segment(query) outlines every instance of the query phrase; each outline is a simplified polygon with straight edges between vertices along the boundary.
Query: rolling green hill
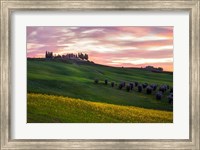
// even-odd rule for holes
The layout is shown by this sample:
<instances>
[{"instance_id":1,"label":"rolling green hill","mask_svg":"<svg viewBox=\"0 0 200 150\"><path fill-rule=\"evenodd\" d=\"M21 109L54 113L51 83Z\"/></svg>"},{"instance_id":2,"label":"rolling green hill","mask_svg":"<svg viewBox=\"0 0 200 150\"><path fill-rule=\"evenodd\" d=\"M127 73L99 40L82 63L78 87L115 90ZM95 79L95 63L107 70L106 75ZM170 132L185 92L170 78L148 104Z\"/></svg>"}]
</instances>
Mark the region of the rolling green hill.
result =
<instances>
[{"instance_id":1,"label":"rolling green hill","mask_svg":"<svg viewBox=\"0 0 200 150\"><path fill-rule=\"evenodd\" d=\"M107 79L116 83L120 83L121 81L125 81L130 82L137 81L141 83L148 82L146 83L167 84L172 86L173 80L173 76L169 74L163 73L155 73L147 71L141 69L119 68L98 65L90 63L81 64L72 62L62 62L48 61L28 60L27 67L27 72L28 76L27 83L27 87L28 93L39 93L46 94L63 96L82 99L89 101L106 103L120 105L133 106L147 108L151 109L173 111L173 106L169 104L167 99L168 91L164 96L164 98L160 101L155 100L155 91L152 95L147 95L144 90L142 93L137 92L137 88L130 92L126 92L126 89L118 90L117 86L113 88L109 85L106 85L102 82ZM97 78L102 81L98 84L94 84L94 79Z\"/></svg>"},{"instance_id":2,"label":"rolling green hill","mask_svg":"<svg viewBox=\"0 0 200 150\"><path fill-rule=\"evenodd\" d=\"M165 123L173 122L173 113L171 112L162 111L147 109L140 108L132 106L122 106L110 104L91 102L83 100L65 97L48 95L38 94L28 94L28 123L32 123L36 122L41 123L61 123L65 122L70 123L109 123L152 123L156 122Z\"/></svg>"}]
</instances>

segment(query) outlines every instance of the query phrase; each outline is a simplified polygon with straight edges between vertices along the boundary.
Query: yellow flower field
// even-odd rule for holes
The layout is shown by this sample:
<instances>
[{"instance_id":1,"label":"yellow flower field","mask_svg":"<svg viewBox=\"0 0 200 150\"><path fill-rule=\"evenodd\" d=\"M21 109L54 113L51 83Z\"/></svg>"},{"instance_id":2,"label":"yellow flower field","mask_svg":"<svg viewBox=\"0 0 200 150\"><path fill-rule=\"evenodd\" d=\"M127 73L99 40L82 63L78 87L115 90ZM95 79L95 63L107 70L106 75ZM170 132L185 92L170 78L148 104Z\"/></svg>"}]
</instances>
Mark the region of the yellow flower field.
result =
<instances>
[{"instance_id":1,"label":"yellow flower field","mask_svg":"<svg viewBox=\"0 0 200 150\"><path fill-rule=\"evenodd\" d=\"M173 114L172 112L141 108L132 106L128 106L116 105L104 103L93 102L77 99L66 97L50 95L38 94L29 93L27 102L28 106L27 108L28 118L27 117L28 123L35 123L33 122L42 123L87 123L116 123L114 122L121 123L173 123Z\"/></svg>"}]
</instances>

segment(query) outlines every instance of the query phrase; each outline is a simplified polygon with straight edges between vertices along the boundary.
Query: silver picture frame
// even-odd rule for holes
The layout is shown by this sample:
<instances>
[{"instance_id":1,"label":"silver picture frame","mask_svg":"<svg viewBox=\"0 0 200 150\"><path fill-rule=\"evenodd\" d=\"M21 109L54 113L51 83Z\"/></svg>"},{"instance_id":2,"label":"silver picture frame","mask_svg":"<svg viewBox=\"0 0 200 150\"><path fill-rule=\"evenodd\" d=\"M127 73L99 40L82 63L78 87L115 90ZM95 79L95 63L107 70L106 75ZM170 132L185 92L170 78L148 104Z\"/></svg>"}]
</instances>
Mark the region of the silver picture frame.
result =
<instances>
[{"instance_id":1,"label":"silver picture frame","mask_svg":"<svg viewBox=\"0 0 200 150\"><path fill-rule=\"evenodd\" d=\"M200 93L199 80L200 76L199 72L200 68L200 29L199 31L200 23L200 0L155 0L142 0L138 1L130 0L85 0L81 1L77 0L45 0L41 1L37 0L0 0L1 4L1 45L0 61L1 63L0 69L1 99L1 122L0 126L1 132L1 149L191 149L196 150L200 149L200 110ZM72 140L66 139L56 140L50 139L38 140L27 139L21 140L11 138L11 119L10 115L11 107L12 88L11 77L12 70L11 61L11 14L19 10L24 10L28 11L35 10L56 11L79 10L120 10L124 11L128 10L145 11L153 10L162 11L166 11L166 10L174 12L184 10L189 12L189 38L190 42L189 59L189 106L190 112L189 116L190 122L190 136L188 140L176 139L166 139L168 140L159 139L151 140L153 139L129 140L124 139L120 140L108 139L102 140L92 139Z\"/></svg>"}]
</instances>

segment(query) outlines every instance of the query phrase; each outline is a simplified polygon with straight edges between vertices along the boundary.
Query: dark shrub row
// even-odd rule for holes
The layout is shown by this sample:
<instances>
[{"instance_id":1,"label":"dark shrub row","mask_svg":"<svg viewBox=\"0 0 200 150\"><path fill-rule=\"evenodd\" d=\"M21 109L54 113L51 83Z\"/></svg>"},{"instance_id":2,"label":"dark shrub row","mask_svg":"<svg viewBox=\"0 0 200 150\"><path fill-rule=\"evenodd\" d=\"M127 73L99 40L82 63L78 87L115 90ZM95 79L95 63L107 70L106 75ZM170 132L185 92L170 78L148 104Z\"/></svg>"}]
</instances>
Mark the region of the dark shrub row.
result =
<instances>
[{"instance_id":1,"label":"dark shrub row","mask_svg":"<svg viewBox=\"0 0 200 150\"><path fill-rule=\"evenodd\" d=\"M121 82L118 86L119 91L120 90L124 89L128 92L132 91L135 88L133 87L137 88L137 91L141 93L144 90L146 90L146 94L150 95L151 93L152 95L152 92L157 90L158 87L158 90L155 95L155 97L157 100L161 100L163 97L163 95L168 89L170 94L166 97L168 98L168 102L171 104L173 104L173 88L170 88L169 85L161 85L160 84L159 89L157 84L152 84L144 83L140 84L139 82L134 82L127 84L127 83L123 81L124 82ZM111 87L114 87L118 85L116 84L114 83L116 82L110 82ZM110 84L109 83L107 79L105 81L104 79L104 84L106 85ZM98 84L100 80L96 79L94 81L95 84Z\"/></svg>"}]
</instances>

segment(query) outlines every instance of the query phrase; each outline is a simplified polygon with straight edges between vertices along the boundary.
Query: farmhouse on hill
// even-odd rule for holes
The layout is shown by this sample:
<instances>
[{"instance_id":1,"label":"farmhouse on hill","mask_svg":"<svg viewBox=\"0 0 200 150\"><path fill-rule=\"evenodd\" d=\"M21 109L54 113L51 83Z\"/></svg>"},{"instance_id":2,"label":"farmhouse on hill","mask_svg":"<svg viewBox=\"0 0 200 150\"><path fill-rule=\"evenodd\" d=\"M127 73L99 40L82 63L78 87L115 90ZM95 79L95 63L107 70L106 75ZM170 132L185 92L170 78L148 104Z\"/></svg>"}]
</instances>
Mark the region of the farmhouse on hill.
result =
<instances>
[{"instance_id":1,"label":"farmhouse on hill","mask_svg":"<svg viewBox=\"0 0 200 150\"><path fill-rule=\"evenodd\" d=\"M163 72L163 68L160 67L156 68L152 66L147 66L143 69L153 72L155 72L159 73Z\"/></svg>"}]
</instances>

